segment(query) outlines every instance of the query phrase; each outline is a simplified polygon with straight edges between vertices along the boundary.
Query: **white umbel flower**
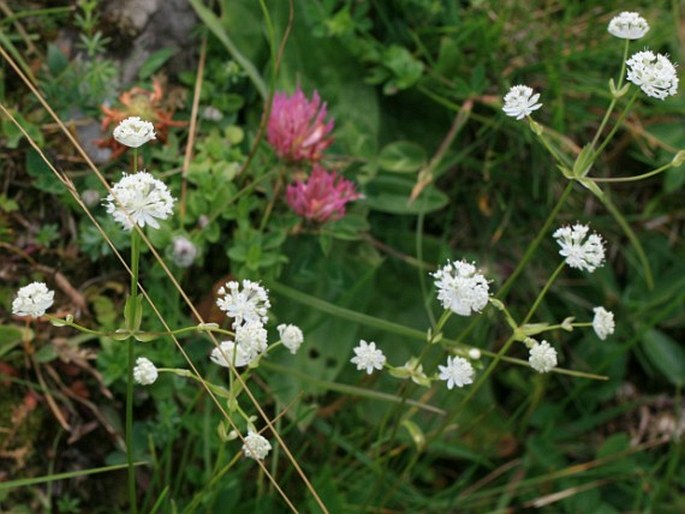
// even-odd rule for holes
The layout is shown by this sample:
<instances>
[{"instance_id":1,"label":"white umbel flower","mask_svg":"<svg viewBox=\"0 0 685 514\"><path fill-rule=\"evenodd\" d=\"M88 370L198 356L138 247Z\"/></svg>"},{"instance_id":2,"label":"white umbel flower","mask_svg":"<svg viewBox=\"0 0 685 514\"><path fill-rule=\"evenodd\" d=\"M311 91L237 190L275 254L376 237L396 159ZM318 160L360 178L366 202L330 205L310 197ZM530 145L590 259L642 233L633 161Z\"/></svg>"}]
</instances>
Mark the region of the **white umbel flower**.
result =
<instances>
[{"instance_id":1,"label":"white umbel flower","mask_svg":"<svg viewBox=\"0 0 685 514\"><path fill-rule=\"evenodd\" d=\"M588 237L589 229L588 225L576 224L571 227L569 226L561 227L554 232L553 236L561 248L559 252L569 266L578 269L584 269L590 272L603 265L605 257L605 252L604 243L601 237L597 234L590 234Z\"/></svg>"},{"instance_id":2,"label":"white umbel flower","mask_svg":"<svg viewBox=\"0 0 685 514\"><path fill-rule=\"evenodd\" d=\"M245 457L260 461L264 459L272 449L271 445L268 440L256 432L248 431L248 435L244 438L244 442L242 449Z\"/></svg>"},{"instance_id":3,"label":"white umbel flower","mask_svg":"<svg viewBox=\"0 0 685 514\"><path fill-rule=\"evenodd\" d=\"M17 316L28 316L36 318L44 315L47 309L52 306L54 299L54 291L48 289L45 283L41 282L34 282L19 289L12 303L12 313Z\"/></svg>"},{"instance_id":4,"label":"white umbel flower","mask_svg":"<svg viewBox=\"0 0 685 514\"><path fill-rule=\"evenodd\" d=\"M283 344L292 354L296 354L303 341L303 334L300 328L295 325L289 324L279 324L277 328L281 340Z\"/></svg>"},{"instance_id":5,"label":"white umbel flower","mask_svg":"<svg viewBox=\"0 0 685 514\"><path fill-rule=\"evenodd\" d=\"M512 87L504 97L504 105L502 110L509 116L519 120L531 114L542 106L538 101L540 97L540 93L534 93L533 89L528 86L522 85L517 85Z\"/></svg>"},{"instance_id":6,"label":"white umbel flower","mask_svg":"<svg viewBox=\"0 0 685 514\"><path fill-rule=\"evenodd\" d=\"M191 266L195 260L198 254L198 250L194 243L184 236L181 235L173 237L172 244L171 254L173 262L178 266L182 268L186 268Z\"/></svg>"},{"instance_id":7,"label":"white umbel flower","mask_svg":"<svg viewBox=\"0 0 685 514\"><path fill-rule=\"evenodd\" d=\"M141 120L141 117L134 116L125 119L119 123L112 133L115 140L124 145L133 148L138 148L147 142L156 138L154 126L151 122Z\"/></svg>"},{"instance_id":8,"label":"white umbel flower","mask_svg":"<svg viewBox=\"0 0 685 514\"><path fill-rule=\"evenodd\" d=\"M257 357L266 351L267 347L267 333L260 321L251 321L239 326L235 329L235 342L251 356L251 360Z\"/></svg>"},{"instance_id":9,"label":"white umbel flower","mask_svg":"<svg viewBox=\"0 0 685 514\"><path fill-rule=\"evenodd\" d=\"M548 342L543 340L543 341L532 346L529 352L529 363L531 367L540 373L547 373L557 365L557 352Z\"/></svg>"},{"instance_id":10,"label":"white umbel flower","mask_svg":"<svg viewBox=\"0 0 685 514\"><path fill-rule=\"evenodd\" d=\"M474 369L470 362L466 358L458 357L448 356L446 366L439 365L439 378L446 381L447 388L451 390L455 386L460 388L466 385L473 383Z\"/></svg>"},{"instance_id":11,"label":"white umbel flower","mask_svg":"<svg viewBox=\"0 0 685 514\"><path fill-rule=\"evenodd\" d=\"M142 227L148 225L154 228L159 228L158 220L165 220L172 214L174 201L166 185L161 181L154 178L149 172L141 171L133 174L124 174L123 178L112 187L112 191L105 200L107 212L111 214L116 222L120 223L126 230L131 230L134 223Z\"/></svg>"},{"instance_id":12,"label":"white umbel flower","mask_svg":"<svg viewBox=\"0 0 685 514\"><path fill-rule=\"evenodd\" d=\"M592 325L593 329L597 335L601 340L605 340L607 336L613 334L615 330L615 324L613 312L605 310L602 306L593 308L594 314Z\"/></svg>"},{"instance_id":13,"label":"white umbel flower","mask_svg":"<svg viewBox=\"0 0 685 514\"><path fill-rule=\"evenodd\" d=\"M139 357L136 361L133 371L133 376L136 383L143 385L151 385L158 379L158 371L155 365L148 359L144 357Z\"/></svg>"},{"instance_id":14,"label":"white umbel flower","mask_svg":"<svg viewBox=\"0 0 685 514\"><path fill-rule=\"evenodd\" d=\"M627 80L641 88L643 92L649 96L663 100L667 97L677 94L679 81L675 67L665 55L659 54L646 50L637 52L626 61L628 67L627 76Z\"/></svg>"},{"instance_id":15,"label":"white umbel flower","mask_svg":"<svg viewBox=\"0 0 685 514\"><path fill-rule=\"evenodd\" d=\"M267 322L267 312L270 306L267 290L258 283L248 280L242 280L242 290L240 290L240 284L234 280L227 283L217 291L220 296L217 300L217 306L235 321L233 323L234 328L245 322L257 321L263 324Z\"/></svg>"},{"instance_id":16,"label":"white umbel flower","mask_svg":"<svg viewBox=\"0 0 685 514\"><path fill-rule=\"evenodd\" d=\"M622 12L611 20L608 26L608 32L612 35L618 38L632 40L636 40L641 38L651 29L646 20L638 12Z\"/></svg>"},{"instance_id":17,"label":"white umbel flower","mask_svg":"<svg viewBox=\"0 0 685 514\"><path fill-rule=\"evenodd\" d=\"M232 341L224 341L219 344L219 346L213 349L210 355L210 359L216 364L223 367L230 368L231 366L240 367L248 365L252 361L252 356L250 352L244 348L236 344Z\"/></svg>"},{"instance_id":18,"label":"white umbel flower","mask_svg":"<svg viewBox=\"0 0 685 514\"><path fill-rule=\"evenodd\" d=\"M372 373L374 369L382 370L383 367L386 361L386 357L381 350L376 348L375 342L368 343L364 340L360 340L359 345L353 349L355 355L351 360L352 364L356 364L358 370L365 370L368 374Z\"/></svg>"},{"instance_id":19,"label":"white umbel flower","mask_svg":"<svg viewBox=\"0 0 685 514\"><path fill-rule=\"evenodd\" d=\"M444 309L448 309L462 316L468 316L475 312L479 312L487 305L489 296L489 284L483 275L479 273L474 265L463 260L450 262L431 275L436 279L435 284L438 290L438 298Z\"/></svg>"}]
</instances>

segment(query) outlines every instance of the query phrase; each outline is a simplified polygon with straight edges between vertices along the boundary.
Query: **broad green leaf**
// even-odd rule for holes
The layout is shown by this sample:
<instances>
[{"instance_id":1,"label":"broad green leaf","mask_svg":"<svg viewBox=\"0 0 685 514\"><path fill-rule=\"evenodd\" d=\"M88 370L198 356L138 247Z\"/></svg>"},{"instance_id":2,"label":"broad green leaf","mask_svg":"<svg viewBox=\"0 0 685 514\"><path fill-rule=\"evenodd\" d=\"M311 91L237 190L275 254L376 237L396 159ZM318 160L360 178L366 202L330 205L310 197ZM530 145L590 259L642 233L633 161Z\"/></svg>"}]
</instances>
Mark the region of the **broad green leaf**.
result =
<instances>
[{"instance_id":1,"label":"broad green leaf","mask_svg":"<svg viewBox=\"0 0 685 514\"><path fill-rule=\"evenodd\" d=\"M685 384L685 349L673 339L664 333L656 329L651 329L642 336L642 347L650 361L672 384L681 387Z\"/></svg>"},{"instance_id":2,"label":"broad green leaf","mask_svg":"<svg viewBox=\"0 0 685 514\"><path fill-rule=\"evenodd\" d=\"M426 154L423 148L419 145L415 143L407 141L396 141L385 146L381 151L378 158L378 163L382 169L389 171L400 173L410 173L418 171L426 161Z\"/></svg>"},{"instance_id":3,"label":"broad green leaf","mask_svg":"<svg viewBox=\"0 0 685 514\"><path fill-rule=\"evenodd\" d=\"M17 346L21 343L24 337L28 340L33 340L33 333L29 328L23 329L14 325L0 325L0 358ZM28 334L24 333L28 330Z\"/></svg>"},{"instance_id":4,"label":"broad green leaf","mask_svg":"<svg viewBox=\"0 0 685 514\"><path fill-rule=\"evenodd\" d=\"M380 175L368 184L365 189L366 203L370 208L378 211L396 214L408 214L412 215L436 211L446 206L449 201L448 197L431 184L424 189L420 197L415 201L410 203L409 200L415 181L407 177L384 175Z\"/></svg>"}]
</instances>

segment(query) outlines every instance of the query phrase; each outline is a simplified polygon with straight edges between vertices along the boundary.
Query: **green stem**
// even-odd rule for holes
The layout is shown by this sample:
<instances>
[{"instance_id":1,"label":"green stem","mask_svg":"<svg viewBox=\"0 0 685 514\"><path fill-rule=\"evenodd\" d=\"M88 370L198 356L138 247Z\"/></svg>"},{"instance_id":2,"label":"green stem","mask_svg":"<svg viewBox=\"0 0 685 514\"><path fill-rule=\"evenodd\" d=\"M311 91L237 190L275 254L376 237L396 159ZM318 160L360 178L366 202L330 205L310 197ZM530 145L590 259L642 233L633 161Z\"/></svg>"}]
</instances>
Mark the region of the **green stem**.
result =
<instances>
[{"instance_id":1,"label":"green stem","mask_svg":"<svg viewBox=\"0 0 685 514\"><path fill-rule=\"evenodd\" d=\"M532 317L536 311L547 292L551 286L563 269L565 265L565 261L562 261L555 270L546 283L542 290L538 295L533 305L528 312L521 324L522 325L526 324Z\"/></svg>"},{"instance_id":2,"label":"green stem","mask_svg":"<svg viewBox=\"0 0 685 514\"><path fill-rule=\"evenodd\" d=\"M513 273L509 276L496 295L496 298L501 299L505 297L515 281L528 263L544 238L548 236L548 232L562 207L572 190L573 186L573 181L569 181L557 203L550 213L543 226L535 238L528 247L523 257L519 262Z\"/></svg>"},{"instance_id":3,"label":"green stem","mask_svg":"<svg viewBox=\"0 0 685 514\"><path fill-rule=\"evenodd\" d=\"M137 514L137 502L135 474L133 459L133 394L134 380L133 376L134 360L134 340L132 337L127 340L128 350L128 370L126 404L126 440L128 471L128 488L130 508L131 514ZM129 311L135 313L137 310L138 292L139 259L140 249L140 235L138 232L138 227L134 225L131 235L131 274L130 301L133 302L133 308ZM135 327L128 327L133 330Z\"/></svg>"},{"instance_id":4,"label":"green stem","mask_svg":"<svg viewBox=\"0 0 685 514\"><path fill-rule=\"evenodd\" d=\"M628 177L601 178L586 177L595 182L611 182L615 183L622 182L628 182L642 180L656 175L671 168L673 165L671 161L669 163L660 167L640 175Z\"/></svg>"},{"instance_id":5,"label":"green stem","mask_svg":"<svg viewBox=\"0 0 685 514\"><path fill-rule=\"evenodd\" d=\"M617 102L617 97L612 95L612 100L596 133L590 146L595 147L603 131ZM626 61L629 44L629 40L626 40L624 48L621 70L620 71L618 80L618 84L616 88L617 91L622 88L623 80L625 73Z\"/></svg>"},{"instance_id":6,"label":"green stem","mask_svg":"<svg viewBox=\"0 0 685 514\"><path fill-rule=\"evenodd\" d=\"M595 153L594 152L593 161L598 157L611 140L627 115L638 96L640 90L637 88L621 113L614 126Z\"/></svg>"}]
</instances>

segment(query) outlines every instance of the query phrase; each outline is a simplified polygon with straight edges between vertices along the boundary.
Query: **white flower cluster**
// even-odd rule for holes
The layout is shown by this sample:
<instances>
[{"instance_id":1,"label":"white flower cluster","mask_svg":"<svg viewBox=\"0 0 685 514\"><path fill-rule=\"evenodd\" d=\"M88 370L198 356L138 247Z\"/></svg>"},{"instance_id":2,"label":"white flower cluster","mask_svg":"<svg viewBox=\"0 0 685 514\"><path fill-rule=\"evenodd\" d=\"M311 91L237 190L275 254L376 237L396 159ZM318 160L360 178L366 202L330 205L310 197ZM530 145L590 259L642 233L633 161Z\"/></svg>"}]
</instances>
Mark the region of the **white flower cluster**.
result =
<instances>
[{"instance_id":1,"label":"white flower cluster","mask_svg":"<svg viewBox=\"0 0 685 514\"><path fill-rule=\"evenodd\" d=\"M571 227L567 226L559 228L554 232L553 236L557 241L561 248L559 254L565 258L565 262L571 267L592 272L597 268L603 265L605 257L605 252L604 243L601 237L595 233L588 236L589 230L588 225L576 224Z\"/></svg>"},{"instance_id":2,"label":"white flower cluster","mask_svg":"<svg viewBox=\"0 0 685 514\"><path fill-rule=\"evenodd\" d=\"M45 283L41 282L34 282L19 289L12 303L12 313L17 316L28 316L36 318L44 315L48 308L52 306L54 299L54 291L48 289Z\"/></svg>"},{"instance_id":3,"label":"white flower cluster","mask_svg":"<svg viewBox=\"0 0 685 514\"><path fill-rule=\"evenodd\" d=\"M613 334L615 330L615 324L613 312L605 310L602 306L593 308L594 314L592 325L593 329L597 335L601 340L605 340L607 336Z\"/></svg>"},{"instance_id":4,"label":"white flower cluster","mask_svg":"<svg viewBox=\"0 0 685 514\"><path fill-rule=\"evenodd\" d=\"M531 114L542 106L538 101L540 97L540 93L534 93L533 89L525 85L517 85L512 87L504 97L504 106L502 110L509 116L519 120Z\"/></svg>"},{"instance_id":5,"label":"white flower cluster","mask_svg":"<svg viewBox=\"0 0 685 514\"><path fill-rule=\"evenodd\" d=\"M268 440L259 434L250 430L249 430L248 435L244 438L244 442L242 449L245 457L261 461L266 457L272 448Z\"/></svg>"},{"instance_id":6,"label":"white flower cluster","mask_svg":"<svg viewBox=\"0 0 685 514\"><path fill-rule=\"evenodd\" d=\"M643 92L649 96L663 100L667 97L677 94L679 81L675 67L670 61L667 56L660 54L655 54L648 50L635 53L626 62L628 67L627 76L627 80L641 88Z\"/></svg>"},{"instance_id":7,"label":"white flower cluster","mask_svg":"<svg viewBox=\"0 0 685 514\"><path fill-rule=\"evenodd\" d=\"M233 320L232 326L235 332L234 341L224 341L216 348L212 350L210 358L213 362L223 367L255 365L268 348L267 337L267 332L263 325L268 321L267 315L270 304L267 290L258 283L246 279L240 283L236 281L228 282L218 290L217 306ZM304 340L302 332L297 326L281 324L277 327L281 340L286 348L295 354Z\"/></svg>"},{"instance_id":8,"label":"white flower cluster","mask_svg":"<svg viewBox=\"0 0 685 514\"><path fill-rule=\"evenodd\" d=\"M531 367L540 373L547 373L557 365L557 352L548 342L543 340L542 342L536 343L529 349L529 363Z\"/></svg>"},{"instance_id":9,"label":"white flower cluster","mask_svg":"<svg viewBox=\"0 0 685 514\"><path fill-rule=\"evenodd\" d=\"M155 365L148 359L144 357L139 357L136 361L133 371L133 376L136 383L143 385L151 385L158 379L158 371Z\"/></svg>"},{"instance_id":10,"label":"white flower cluster","mask_svg":"<svg viewBox=\"0 0 685 514\"><path fill-rule=\"evenodd\" d=\"M267 290L258 283L248 280L242 280L242 291L240 288L241 284L236 281L232 281L228 282L217 291L220 296L217 301L217 306L228 315L227 316L233 319L233 327L236 328L244 322L258 322L264 324L267 320L267 312L270 307L270 303Z\"/></svg>"},{"instance_id":11,"label":"white flower cluster","mask_svg":"<svg viewBox=\"0 0 685 514\"><path fill-rule=\"evenodd\" d=\"M359 345L353 349L355 355L351 360L352 364L356 364L358 370L366 370L367 374L371 374L374 369L382 370L386 362L386 358L382 350L376 348L375 342L371 342L369 343L361 339Z\"/></svg>"},{"instance_id":12,"label":"white flower cluster","mask_svg":"<svg viewBox=\"0 0 685 514\"><path fill-rule=\"evenodd\" d=\"M154 228L159 228L158 220L165 220L172 214L174 201L166 185L161 181L154 178L149 172L142 171L132 174L124 174L123 178L112 187L112 191L105 200L107 212L112 214L113 218L127 230L131 230L134 224L144 227L148 225Z\"/></svg>"},{"instance_id":13,"label":"white flower cluster","mask_svg":"<svg viewBox=\"0 0 685 514\"><path fill-rule=\"evenodd\" d=\"M646 20L638 12L622 12L611 20L608 26L608 32L612 35L618 38L632 40L636 40L641 38L651 29Z\"/></svg>"},{"instance_id":14,"label":"white flower cluster","mask_svg":"<svg viewBox=\"0 0 685 514\"><path fill-rule=\"evenodd\" d=\"M444 309L448 309L459 315L468 316L475 312L479 312L487 305L489 297L489 283L482 274L478 273L474 265L463 261L446 262L448 263L433 274L438 292L438 298Z\"/></svg>"},{"instance_id":15,"label":"white flower cluster","mask_svg":"<svg viewBox=\"0 0 685 514\"><path fill-rule=\"evenodd\" d=\"M133 148L138 148L147 142L156 138L154 126L151 122L145 121L136 116L127 118L120 122L113 132L113 136L115 140L124 145Z\"/></svg>"},{"instance_id":16,"label":"white flower cluster","mask_svg":"<svg viewBox=\"0 0 685 514\"><path fill-rule=\"evenodd\" d=\"M458 357L448 356L446 366L439 365L439 378L446 381L447 388L451 390L455 386L460 388L466 385L473 383L474 369L470 362L466 359L462 357Z\"/></svg>"},{"instance_id":17,"label":"white flower cluster","mask_svg":"<svg viewBox=\"0 0 685 514\"><path fill-rule=\"evenodd\" d=\"M300 328L291 324L281 324L276 327L283 344L292 354L296 354L303 341L303 334Z\"/></svg>"},{"instance_id":18,"label":"white flower cluster","mask_svg":"<svg viewBox=\"0 0 685 514\"><path fill-rule=\"evenodd\" d=\"M218 347L213 349L210 357L213 362L221 366L226 367L234 366L241 367L249 364L257 360L267 350L267 333L260 321L253 321L242 324L235 329L235 341L224 341Z\"/></svg>"}]
</instances>

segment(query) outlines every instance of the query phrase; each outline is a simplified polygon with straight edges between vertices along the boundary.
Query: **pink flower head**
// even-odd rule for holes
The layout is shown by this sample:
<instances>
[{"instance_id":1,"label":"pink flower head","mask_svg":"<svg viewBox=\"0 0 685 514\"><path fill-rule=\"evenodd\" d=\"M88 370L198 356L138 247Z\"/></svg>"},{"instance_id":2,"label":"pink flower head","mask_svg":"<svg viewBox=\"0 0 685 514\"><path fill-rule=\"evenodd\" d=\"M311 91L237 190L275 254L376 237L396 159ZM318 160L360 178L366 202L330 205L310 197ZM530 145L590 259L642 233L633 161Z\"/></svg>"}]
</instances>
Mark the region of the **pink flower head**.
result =
<instances>
[{"instance_id":1,"label":"pink flower head","mask_svg":"<svg viewBox=\"0 0 685 514\"><path fill-rule=\"evenodd\" d=\"M312 173L306 181L298 181L288 186L286 193L287 201L291 208L299 215L309 220L321 223L342 218L345 214L345 206L347 202L359 199L363 196L356 191L354 183L344 178L333 171L329 172L319 165L314 165Z\"/></svg>"},{"instance_id":2,"label":"pink flower head","mask_svg":"<svg viewBox=\"0 0 685 514\"><path fill-rule=\"evenodd\" d=\"M314 91L312 100L309 101L299 87L293 95L289 97L284 93L275 93L267 128L267 139L280 157L290 161L300 161L304 160L317 161L321 158L322 153L333 141L329 135L335 125L333 120L325 122L327 114L326 103L322 103L318 93Z\"/></svg>"}]
</instances>

